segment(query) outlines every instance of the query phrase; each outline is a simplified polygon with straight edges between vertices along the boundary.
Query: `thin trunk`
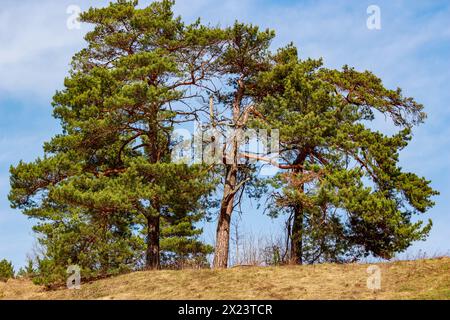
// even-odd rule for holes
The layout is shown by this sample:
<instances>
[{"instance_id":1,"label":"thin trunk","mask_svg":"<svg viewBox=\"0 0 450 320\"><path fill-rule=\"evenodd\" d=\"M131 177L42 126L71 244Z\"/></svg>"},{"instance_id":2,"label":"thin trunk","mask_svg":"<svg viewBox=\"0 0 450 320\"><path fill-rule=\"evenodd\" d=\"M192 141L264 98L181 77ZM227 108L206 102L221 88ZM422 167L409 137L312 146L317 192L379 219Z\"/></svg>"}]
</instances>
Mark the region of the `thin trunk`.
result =
<instances>
[{"instance_id":1,"label":"thin trunk","mask_svg":"<svg viewBox=\"0 0 450 320\"><path fill-rule=\"evenodd\" d=\"M236 260L235 264L238 265L240 264L239 250L240 240L239 227L238 222L236 222L235 227L235 240L236 256Z\"/></svg>"},{"instance_id":2,"label":"thin trunk","mask_svg":"<svg viewBox=\"0 0 450 320\"><path fill-rule=\"evenodd\" d=\"M160 246L159 242L160 232L160 219L159 215L155 216L151 216L147 218L147 226L148 230L147 235L146 263L146 269L152 270L156 269L160 269Z\"/></svg>"}]
</instances>

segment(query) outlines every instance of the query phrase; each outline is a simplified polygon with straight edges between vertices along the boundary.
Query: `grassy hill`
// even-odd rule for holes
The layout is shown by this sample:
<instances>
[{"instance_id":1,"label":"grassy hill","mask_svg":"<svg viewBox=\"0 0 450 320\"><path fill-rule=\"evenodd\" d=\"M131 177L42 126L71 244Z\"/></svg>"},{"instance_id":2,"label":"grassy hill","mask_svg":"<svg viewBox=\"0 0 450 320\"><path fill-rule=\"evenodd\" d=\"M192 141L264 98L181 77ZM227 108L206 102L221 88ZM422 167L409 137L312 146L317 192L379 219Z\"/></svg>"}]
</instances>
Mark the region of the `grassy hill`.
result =
<instances>
[{"instance_id":1,"label":"grassy hill","mask_svg":"<svg viewBox=\"0 0 450 320\"><path fill-rule=\"evenodd\" d=\"M185 299L189 300L202 299L450 299L450 258L433 259L376 264L381 268L382 281L381 290L374 292L366 288L368 265L360 264L337 265L330 264L307 266L263 267L239 267L227 270L146 271L133 273L83 284L81 290L70 290L64 289L48 291L41 287L33 285L29 280L14 279L0 285L0 299Z\"/></svg>"}]
</instances>

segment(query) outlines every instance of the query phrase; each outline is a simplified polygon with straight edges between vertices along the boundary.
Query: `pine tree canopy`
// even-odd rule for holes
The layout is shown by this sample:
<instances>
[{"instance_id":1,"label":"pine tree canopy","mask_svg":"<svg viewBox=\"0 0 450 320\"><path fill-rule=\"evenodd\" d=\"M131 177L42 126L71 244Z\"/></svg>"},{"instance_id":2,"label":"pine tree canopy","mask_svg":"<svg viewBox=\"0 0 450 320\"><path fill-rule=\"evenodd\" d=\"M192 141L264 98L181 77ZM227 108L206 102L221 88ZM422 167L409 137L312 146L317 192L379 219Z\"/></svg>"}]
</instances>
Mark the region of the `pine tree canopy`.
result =
<instances>
[{"instance_id":1,"label":"pine tree canopy","mask_svg":"<svg viewBox=\"0 0 450 320\"><path fill-rule=\"evenodd\" d=\"M210 62L214 59L214 47L220 38L220 31L201 26L198 22L188 26L173 16L170 1L156 2L144 9L137 9L134 2L120 1L102 9L91 9L82 15L81 20L96 26L85 38L89 46L74 56L70 75L65 81L65 89L55 94L54 101L54 116L61 121L63 132L44 145L45 157L32 163L21 163L11 170L12 191L10 197L12 204L34 218L53 221L52 225L62 223L67 228L66 220L76 219L76 211L83 210L87 216L88 223L99 220L115 228L114 219L129 217L128 221L120 223L121 228L141 226L140 231L147 235L147 267L159 268L160 217L164 218L164 225L171 229L182 221L194 222L200 219L196 214L202 197L211 191L213 184L208 181L207 171L201 165L193 166L171 163L171 134L177 121L184 121L195 113L178 106L191 98L187 88L206 79ZM211 250L194 241L199 233L186 230L180 234L188 243L197 244L194 253L207 252Z\"/></svg>"},{"instance_id":2,"label":"pine tree canopy","mask_svg":"<svg viewBox=\"0 0 450 320\"><path fill-rule=\"evenodd\" d=\"M273 56L273 66L270 71L262 73L258 83L261 90L268 93L260 102L258 111L265 116L254 119L254 126L280 129L281 152L285 170L272 180L275 190L273 194L273 211L276 215L280 207L287 210L300 226L293 235L302 246L294 257L307 261L353 259L370 254L380 257L389 258L408 247L412 241L424 239L430 230L431 220L424 226L422 221L413 222L412 215L425 213L433 204L431 197L438 194L429 185L429 181L399 167L399 152L406 147L412 136L412 127L425 119L423 107L412 99L403 97L400 89L394 91L386 89L379 78L369 72L358 72L346 66L341 71L325 69L320 60L299 60L296 49L289 45ZM378 115L383 115L399 127L398 133L389 137L371 128L369 123Z\"/></svg>"},{"instance_id":3,"label":"pine tree canopy","mask_svg":"<svg viewBox=\"0 0 450 320\"><path fill-rule=\"evenodd\" d=\"M191 265L204 266L213 247L200 241L202 232L196 225L212 212L217 219L214 267L227 267L228 261L231 218L251 186L258 196L272 199L268 207L272 216L286 214L288 218L289 254L291 262L304 263L353 261L369 255L388 259L409 247L412 242L425 239L431 229L431 220L425 223L418 218L434 205L432 197L438 194L425 178L404 170L399 166L400 153L412 138L414 127L425 121L424 107L398 90L387 89L379 78L369 71L361 72L345 65L341 70L327 69L321 60L300 59L296 47L289 45L272 54L270 48L275 32L239 22L225 28L203 25L200 20L187 24L173 14L174 1L162 0L141 9L136 1L119 0L104 8L92 8L80 15L82 22L92 25L92 30L85 35L86 47L73 56L70 72L62 88L53 97L53 116L60 121L62 132L44 144L44 156L29 163L21 162L11 168L11 205L37 221L35 229L45 254L37 260L41 275L37 282L48 284L62 280L68 265L77 264L93 278L141 268L157 269L163 266L174 268ZM279 130L280 146L279 174L261 182L257 168L268 161L263 155L241 154L238 139L233 137L221 152L223 164L183 163L174 161L172 153L179 144L173 132L195 122L203 122L223 133L228 129L254 129ZM374 127L377 117L383 117L398 129L394 135L386 135ZM248 159L258 159L258 164L249 164Z\"/></svg>"}]
</instances>

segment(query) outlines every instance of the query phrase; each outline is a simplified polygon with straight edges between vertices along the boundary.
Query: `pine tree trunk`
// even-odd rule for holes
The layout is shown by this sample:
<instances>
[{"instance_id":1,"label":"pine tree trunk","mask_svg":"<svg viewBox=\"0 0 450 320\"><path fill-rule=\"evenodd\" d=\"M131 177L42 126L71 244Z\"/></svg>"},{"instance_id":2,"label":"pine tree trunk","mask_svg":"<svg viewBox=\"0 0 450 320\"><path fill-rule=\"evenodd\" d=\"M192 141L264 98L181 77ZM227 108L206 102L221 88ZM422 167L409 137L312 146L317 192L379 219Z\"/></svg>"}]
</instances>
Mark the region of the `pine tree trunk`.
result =
<instances>
[{"instance_id":1,"label":"pine tree trunk","mask_svg":"<svg viewBox=\"0 0 450 320\"><path fill-rule=\"evenodd\" d=\"M228 268L228 262L230 235L230 230L231 218L234 206L234 201L236 192L238 171L238 161L239 143L236 135L237 131L241 130L244 124L240 123L241 111L241 103L244 96L245 87L244 86L244 82L241 78L238 82L238 89L235 95L232 110L234 129L236 130L233 135L232 140L230 143L231 149L229 153L225 155L226 163L226 174L224 187L224 191L222 199L219 218L216 235L216 240L215 253L213 265L214 268Z\"/></svg>"},{"instance_id":2,"label":"pine tree trunk","mask_svg":"<svg viewBox=\"0 0 450 320\"><path fill-rule=\"evenodd\" d=\"M157 214L147 216L147 233L146 264L146 269L151 270L160 269L160 214L160 207L157 199L152 199L152 205ZM159 129L158 126L158 107L157 103L152 105L153 110L152 115L148 120L149 132L148 137L149 143L148 154L149 162L153 164L159 163L161 153L166 150L158 150L158 137L157 133Z\"/></svg>"},{"instance_id":3,"label":"pine tree trunk","mask_svg":"<svg viewBox=\"0 0 450 320\"><path fill-rule=\"evenodd\" d=\"M227 268L228 264L230 233L231 218L234 204L234 196L232 193L236 185L236 179L237 171L233 164L232 166L228 167L228 171L226 179L227 183L225 185L223 197L221 204L220 212L217 229L216 236L215 254L214 258L213 267L216 268Z\"/></svg>"},{"instance_id":4,"label":"pine tree trunk","mask_svg":"<svg viewBox=\"0 0 450 320\"><path fill-rule=\"evenodd\" d=\"M160 247L159 243L160 229L160 218L158 214L157 216L153 217L147 217L147 226L148 230L147 235L146 263L146 269L151 270L160 269Z\"/></svg>"},{"instance_id":5,"label":"pine tree trunk","mask_svg":"<svg viewBox=\"0 0 450 320\"><path fill-rule=\"evenodd\" d=\"M294 264L303 265L303 234L304 220L303 203L298 203L293 207L294 212L293 223L290 237L291 239L291 262ZM308 154L307 149L299 154L297 158L294 163L294 165L303 165L304 161L305 161ZM294 175L302 175L303 171L303 167L298 169L294 170ZM305 188L303 183L298 186L299 190L297 191L304 194Z\"/></svg>"},{"instance_id":6,"label":"pine tree trunk","mask_svg":"<svg viewBox=\"0 0 450 320\"><path fill-rule=\"evenodd\" d=\"M303 243L302 239L303 225L303 211L300 205L294 208L294 216L292 228L291 241L291 263L296 264L303 265Z\"/></svg>"}]
</instances>

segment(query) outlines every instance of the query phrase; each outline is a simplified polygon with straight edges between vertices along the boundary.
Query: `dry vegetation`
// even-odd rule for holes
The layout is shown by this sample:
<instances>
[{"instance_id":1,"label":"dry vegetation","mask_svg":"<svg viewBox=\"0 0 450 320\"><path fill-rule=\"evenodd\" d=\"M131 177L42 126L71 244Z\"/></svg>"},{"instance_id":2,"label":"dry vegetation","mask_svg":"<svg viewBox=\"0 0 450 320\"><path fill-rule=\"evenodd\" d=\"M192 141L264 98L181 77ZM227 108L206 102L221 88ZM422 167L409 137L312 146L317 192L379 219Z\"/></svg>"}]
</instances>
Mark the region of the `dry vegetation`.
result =
<instances>
[{"instance_id":1,"label":"dry vegetation","mask_svg":"<svg viewBox=\"0 0 450 320\"><path fill-rule=\"evenodd\" d=\"M83 284L81 290L70 290L64 289L49 291L34 285L29 280L19 279L11 280L6 283L0 283L0 299L180 299L184 300L207 299L450 299L450 257L434 259L385 263L378 264L382 274L382 290L374 292L367 289L366 283L368 274L366 272L368 265L360 264L336 265L332 264L308 266L263 267L239 267L222 271L208 270L159 271L139 272Z\"/></svg>"}]
</instances>

